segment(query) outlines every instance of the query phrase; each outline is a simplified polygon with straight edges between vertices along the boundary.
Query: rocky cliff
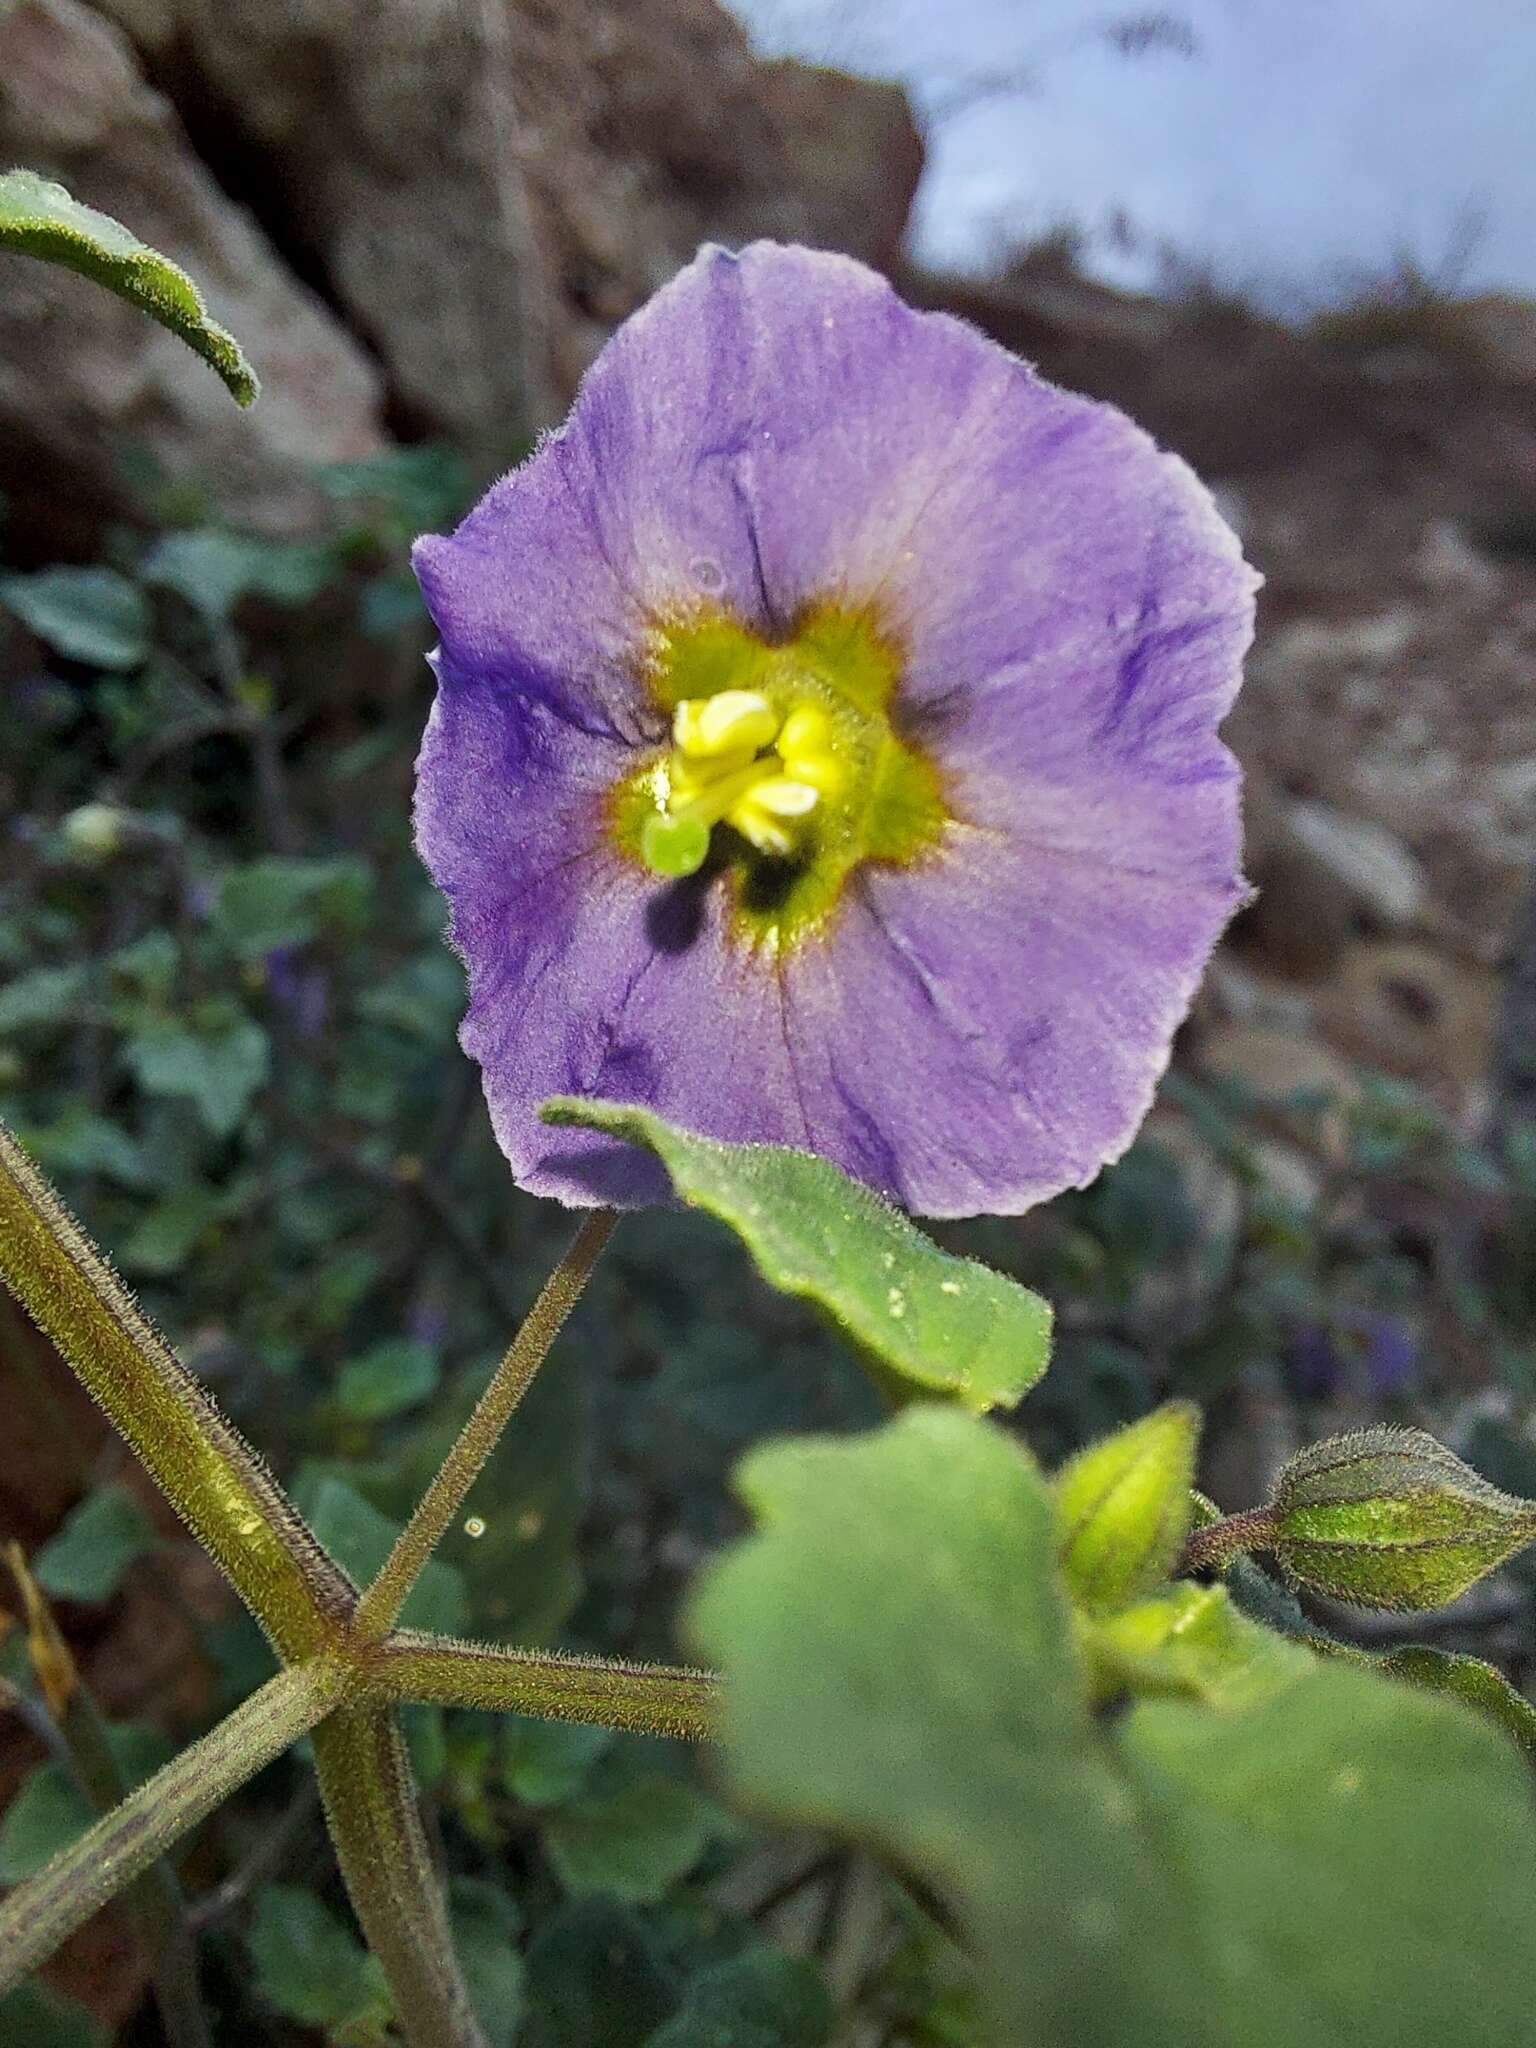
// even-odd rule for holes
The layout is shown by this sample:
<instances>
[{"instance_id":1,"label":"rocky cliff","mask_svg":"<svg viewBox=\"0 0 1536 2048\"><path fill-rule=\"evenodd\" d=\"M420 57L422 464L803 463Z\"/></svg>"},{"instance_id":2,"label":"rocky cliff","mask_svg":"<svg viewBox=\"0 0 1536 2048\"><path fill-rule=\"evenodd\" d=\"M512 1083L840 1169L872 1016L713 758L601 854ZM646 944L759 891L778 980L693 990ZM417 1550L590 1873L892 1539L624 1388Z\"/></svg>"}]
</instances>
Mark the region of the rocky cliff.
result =
<instances>
[{"instance_id":1,"label":"rocky cliff","mask_svg":"<svg viewBox=\"0 0 1536 2048\"><path fill-rule=\"evenodd\" d=\"M306 514L303 462L361 455L390 433L455 437L490 471L557 415L605 334L709 238L736 243L762 234L844 249L880 263L894 258L922 162L922 143L900 90L754 55L739 24L712 0L105 0L16 0L0 14L0 162L25 162L130 223L202 281L215 315L242 335L268 393L249 424L225 414L217 388L126 309L107 313L81 281L12 262L0 319L0 487L15 495L29 545L79 550L102 514L124 502L120 455L145 451L172 470L217 475L222 500L238 518L291 525Z\"/></svg>"}]
</instances>

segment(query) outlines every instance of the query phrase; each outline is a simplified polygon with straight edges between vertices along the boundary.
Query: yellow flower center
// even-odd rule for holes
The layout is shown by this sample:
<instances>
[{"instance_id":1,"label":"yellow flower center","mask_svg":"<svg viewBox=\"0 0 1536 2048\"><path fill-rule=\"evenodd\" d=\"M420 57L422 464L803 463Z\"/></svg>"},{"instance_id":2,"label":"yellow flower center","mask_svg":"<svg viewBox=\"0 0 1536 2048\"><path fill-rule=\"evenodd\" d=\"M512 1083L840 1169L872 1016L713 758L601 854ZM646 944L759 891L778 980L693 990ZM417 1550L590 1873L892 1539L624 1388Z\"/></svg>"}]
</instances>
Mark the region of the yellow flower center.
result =
<instances>
[{"instance_id":1,"label":"yellow flower center","mask_svg":"<svg viewBox=\"0 0 1536 2048\"><path fill-rule=\"evenodd\" d=\"M671 725L669 746L619 783L609 795L609 825L618 846L658 879L688 877L710 863L729 893L732 925L745 943L778 952L822 929L853 872L865 861L908 864L934 845L948 820L937 777L923 754L893 721L901 655L868 611L829 604L809 610L785 638L768 643L721 609L657 621L646 662L646 682Z\"/></svg>"},{"instance_id":2,"label":"yellow flower center","mask_svg":"<svg viewBox=\"0 0 1536 2048\"><path fill-rule=\"evenodd\" d=\"M824 796L834 795L846 777L833 749L831 720L820 706L801 702L782 717L759 691L729 688L709 697L683 699L673 717L673 750L658 781L659 809L646 820L641 836L641 857L658 876L683 876L697 871L706 857L713 826L722 822L737 830L759 853L783 859L794 855L802 827Z\"/></svg>"}]
</instances>

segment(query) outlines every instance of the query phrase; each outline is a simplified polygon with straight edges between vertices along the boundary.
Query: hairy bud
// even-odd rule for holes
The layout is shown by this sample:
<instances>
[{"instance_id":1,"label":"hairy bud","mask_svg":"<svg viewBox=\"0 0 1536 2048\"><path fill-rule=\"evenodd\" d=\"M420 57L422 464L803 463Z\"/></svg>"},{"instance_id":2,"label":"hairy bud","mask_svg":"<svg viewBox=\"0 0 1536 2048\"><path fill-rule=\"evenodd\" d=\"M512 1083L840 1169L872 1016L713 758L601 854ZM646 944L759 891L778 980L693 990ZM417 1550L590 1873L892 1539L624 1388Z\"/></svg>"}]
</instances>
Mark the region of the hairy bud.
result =
<instances>
[{"instance_id":1,"label":"hairy bud","mask_svg":"<svg viewBox=\"0 0 1536 2048\"><path fill-rule=\"evenodd\" d=\"M1380 1427L1319 1442L1289 1460L1276 1487L1266 1544L1292 1578L1311 1589L1360 1606L1398 1610L1434 1608L1453 1600L1536 1538L1536 1504L1502 1493L1431 1436L1419 1430Z\"/></svg>"}]
</instances>

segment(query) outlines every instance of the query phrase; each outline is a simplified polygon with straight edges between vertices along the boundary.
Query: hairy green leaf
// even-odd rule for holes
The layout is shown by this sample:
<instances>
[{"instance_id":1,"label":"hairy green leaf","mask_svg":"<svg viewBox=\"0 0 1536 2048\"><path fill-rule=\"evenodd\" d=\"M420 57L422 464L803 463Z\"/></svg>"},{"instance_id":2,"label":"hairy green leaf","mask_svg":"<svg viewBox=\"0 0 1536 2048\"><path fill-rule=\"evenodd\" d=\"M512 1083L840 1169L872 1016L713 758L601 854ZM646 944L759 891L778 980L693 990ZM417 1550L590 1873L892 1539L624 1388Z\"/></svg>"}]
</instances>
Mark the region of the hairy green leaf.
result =
<instances>
[{"instance_id":1,"label":"hairy green leaf","mask_svg":"<svg viewBox=\"0 0 1536 2048\"><path fill-rule=\"evenodd\" d=\"M1145 1702L1108 1729L1096 1720L1057 1562L1051 1495L1022 1450L995 1429L948 1409L922 1407L864 1439L775 1444L745 1461L740 1484L762 1527L708 1575L693 1607L693 1637L726 1672L726 1749L739 1796L775 1818L858 1837L891 1854L943 1900L977 1962L996 2040L1009 2044L1133 2042L1140 2048L1383 2048L1464 2038L1469 2011L1480 2041L1520 2041L1536 1994L1536 1840L1521 1763L1511 1748L1458 1706L1279 1644L1294 1676L1276 1668L1244 1699Z\"/></svg>"},{"instance_id":2,"label":"hairy green leaf","mask_svg":"<svg viewBox=\"0 0 1536 2048\"><path fill-rule=\"evenodd\" d=\"M770 1285L816 1302L907 1390L949 1396L974 1413L1016 1402L1040 1376L1047 1363L1051 1318L1047 1304L1027 1289L979 1264L942 1252L905 1217L825 1159L777 1146L735 1145L693 1135L642 1109L561 1097L545 1106L545 1121L597 1130L650 1150L661 1160L683 1200L718 1217L739 1235Z\"/></svg>"},{"instance_id":3,"label":"hairy green leaf","mask_svg":"<svg viewBox=\"0 0 1536 2048\"><path fill-rule=\"evenodd\" d=\"M196 286L182 269L143 243L116 220L72 198L64 187L21 168L0 174L0 247L31 255L81 273L133 303L186 342L215 369L239 405L249 406L259 394L259 382L235 339L211 318Z\"/></svg>"}]
</instances>

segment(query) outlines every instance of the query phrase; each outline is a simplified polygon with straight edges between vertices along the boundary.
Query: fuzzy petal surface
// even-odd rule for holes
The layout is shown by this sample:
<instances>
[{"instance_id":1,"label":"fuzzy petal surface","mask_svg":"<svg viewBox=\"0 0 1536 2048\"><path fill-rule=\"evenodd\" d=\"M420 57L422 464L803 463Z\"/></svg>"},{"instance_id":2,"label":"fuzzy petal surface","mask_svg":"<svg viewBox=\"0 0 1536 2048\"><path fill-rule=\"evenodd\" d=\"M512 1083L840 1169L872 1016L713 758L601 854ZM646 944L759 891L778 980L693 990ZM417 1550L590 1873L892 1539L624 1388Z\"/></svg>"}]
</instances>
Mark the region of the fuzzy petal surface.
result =
<instances>
[{"instance_id":1,"label":"fuzzy petal surface","mask_svg":"<svg viewBox=\"0 0 1536 2048\"><path fill-rule=\"evenodd\" d=\"M654 1162L595 1135L542 1127L537 1106L556 1092L632 1101L710 1136L814 1148L918 1214L1012 1213L1091 1176L1134 1136L1213 943L1241 898L1238 772L1216 731L1237 689L1257 582L1202 485L1114 408L1061 392L960 321L908 308L876 274L842 257L758 244L736 256L708 249L617 333L587 376L566 426L486 496L453 536L418 543L417 568L439 632L438 696L420 759L416 828L423 858L448 897L472 992L463 1043L481 1065L497 1134L521 1183L571 1203L656 1201L664 1194ZM664 744L668 722L647 684L646 640L656 621L707 603L773 644L824 603L868 610L901 653L890 720L936 769L949 822L915 859L858 864L821 927L786 952L743 942L719 871L665 883L622 852L612 831L611 792Z\"/></svg>"}]
</instances>

